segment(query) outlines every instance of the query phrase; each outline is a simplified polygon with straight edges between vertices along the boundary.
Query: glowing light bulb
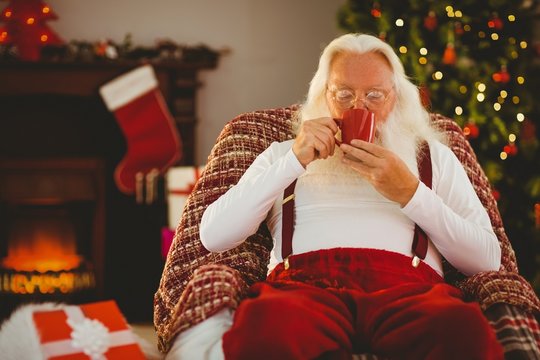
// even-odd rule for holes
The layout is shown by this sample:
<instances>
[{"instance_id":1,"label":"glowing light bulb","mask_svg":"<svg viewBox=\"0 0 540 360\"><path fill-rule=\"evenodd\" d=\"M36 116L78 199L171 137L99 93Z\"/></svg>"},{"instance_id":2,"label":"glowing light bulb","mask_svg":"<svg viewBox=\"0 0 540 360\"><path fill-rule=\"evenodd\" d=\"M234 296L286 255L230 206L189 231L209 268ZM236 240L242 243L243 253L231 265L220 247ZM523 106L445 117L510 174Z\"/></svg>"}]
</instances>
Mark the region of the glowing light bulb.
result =
<instances>
[{"instance_id":1,"label":"glowing light bulb","mask_svg":"<svg viewBox=\"0 0 540 360\"><path fill-rule=\"evenodd\" d=\"M456 105L455 110L456 115L461 115L463 112L463 108L459 106L457 106Z\"/></svg>"},{"instance_id":2,"label":"glowing light bulb","mask_svg":"<svg viewBox=\"0 0 540 360\"><path fill-rule=\"evenodd\" d=\"M492 40L496 41L497 40L499 39L499 35L496 33L492 33L491 36Z\"/></svg>"},{"instance_id":3,"label":"glowing light bulb","mask_svg":"<svg viewBox=\"0 0 540 360\"><path fill-rule=\"evenodd\" d=\"M433 79L436 80L441 80L443 77L443 73L440 71L436 71L433 75Z\"/></svg>"},{"instance_id":4,"label":"glowing light bulb","mask_svg":"<svg viewBox=\"0 0 540 360\"><path fill-rule=\"evenodd\" d=\"M508 15L508 19L510 22L514 22L516 19L516 17L515 16L511 14L512 15Z\"/></svg>"},{"instance_id":5,"label":"glowing light bulb","mask_svg":"<svg viewBox=\"0 0 540 360\"><path fill-rule=\"evenodd\" d=\"M47 42L48 39L48 35L44 34L40 37L41 42Z\"/></svg>"},{"instance_id":6,"label":"glowing light bulb","mask_svg":"<svg viewBox=\"0 0 540 360\"><path fill-rule=\"evenodd\" d=\"M467 92L467 87L463 85L459 86L459 92L462 94L466 94Z\"/></svg>"},{"instance_id":7,"label":"glowing light bulb","mask_svg":"<svg viewBox=\"0 0 540 360\"><path fill-rule=\"evenodd\" d=\"M427 58L422 56L423 57L418 58L420 59L418 60L421 65L423 65L427 64Z\"/></svg>"},{"instance_id":8,"label":"glowing light bulb","mask_svg":"<svg viewBox=\"0 0 540 360\"><path fill-rule=\"evenodd\" d=\"M483 93L479 93L478 95L477 93L477 98L478 102L483 102L485 99L485 95Z\"/></svg>"},{"instance_id":9,"label":"glowing light bulb","mask_svg":"<svg viewBox=\"0 0 540 360\"><path fill-rule=\"evenodd\" d=\"M494 103L494 104L493 106L495 111L499 111L501 108L501 104L499 103Z\"/></svg>"},{"instance_id":10,"label":"glowing light bulb","mask_svg":"<svg viewBox=\"0 0 540 360\"><path fill-rule=\"evenodd\" d=\"M518 113L516 116L518 122L523 122L525 118L524 114L522 113Z\"/></svg>"},{"instance_id":11,"label":"glowing light bulb","mask_svg":"<svg viewBox=\"0 0 540 360\"><path fill-rule=\"evenodd\" d=\"M397 19L395 22L396 26L401 27L405 26L404 25L404 23L403 19Z\"/></svg>"},{"instance_id":12,"label":"glowing light bulb","mask_svg":"<svg viewBox=\"0 0 540 360\"><path fill-rule=\"evenodd\" d=\"M428 54L428 50L427 49L423 47L423 49L422 47L419 51L420 54L424 56Z\"/></svg>"},{"instance_id":13,"label":"glowing light bulb","mask_svg":"<svg viewBox=\"0 0 540 360\"><path fill-rule=\"evenodd\" d=\"M460 10L456 10L454 14L456 15L454 16L459 18L462 17L463 14L462 13Z\"/></svg>"},{"instance_id":14,"label":"glowing light bulb","mask_svg":"<svg viewBox=\"0 0 540 360\"><path fill-rule=\"evenodd\" d=\"M486 35L485 32L481 31L478 33L478 36L481 38L485 38Z\"/></svg>"},{"instance_id":15,"label":"glowing light bulb","mask_svg":"<svg viewBox=\"0 0 540 360\"><path fill-rule=\"evenodd\" d=\"M521 99L517 96L513 96L512 98L512 102L517 105L518 103L519 105L520 100Z\"/></svg>"},{"instance_id":16,"label":"glowing light bulb","mask_svg":"<svg viewBox=\"0 0 540 360\"><path fill-rule=\"evenodd\" d=\"M6 18L10 18L12 15L12 11L10 10L6 10L4 14L4 15Z\"/></svg>"},{"instance_id":17,"label":"glowing light bulb","mask_svg":"<svg viewBox=\"0 0 540 360\"><path fill-rule=\"evenodd\" d=\"M42 13L45 14L49 13L50 12L50 8L48 6L44 6L42 9Z\"/></svg>"},{"instance_id":18,"label":"glowing light bulb","mask_svg":"<svg viewBox=\"0 0 540 360\"><path fill-rule=\"evenodd\" d=\"M503 151L503 152L500 153L500 156L501 160L506 160L508 156L508 154L507 153Z\"/></svg>"},{"instance_id":19,"label":"glowing light bulb","mask_svg":"<svg viewBox=\"0 0 540 360\"><path fill-rule=\"evenodd\" d=\"M399 52L403 54L407 53L408 50L406 46L400 46L399 48Z\"/></svg>"},{"instance_id":20,"label":"glowing light bulb","mask_svg":"<svg viewBox=\"0 0 540 360\"><path fill-rule=\"evenodd\" d=\"M518 76L516 80L517 80L518 84L522 85L523 83L524 85L525 79L523 76Z\"/></svg>"},{"instance_id":21,"label":"glowing light bulb","mask_svg":"<svg viewBox=\"0 0 540 360\"><path fill-rule=\"evenodd\" d=\"M503 90L501 90L500 93L500 95L503 99L507 97L508 95L507 91Z\"/></svg>"},{"instance_id":22,"label":"glowing light bulb","mask_svg":"<svg viewBox=\"0 0 540 360\"><path fill-rule=\"evenodd\" d=\"M463 29L467 32L471 31L471 26L467 24L465 25L464 25Z\"/></svg>"},{"instance_id":23,"label":"glowing light bulb","mask_svg":"<svg viewBox=\"0 0 540 360\"><path fill-rule=\"evenodd\" d=\"M486 85L483 83L478 83L477 88L480 92L484 92L486 89Z\"/></svg>"},{"instance_id":24,"label":"glowing light bulb","mask_svg":"<svg viewBox=\"0 0 540 360\"><path fill-rule=\"evenodd\" d=\"M26 20L26 24L30 25L34 24L35 20L35 19L31 17Z\"/></svg>"},{"instance_id":25,"label":"glowing light bulb","mask_svg":"<svg viewBox=\"0 0 540 360\"><path fill-rule=\"evenodd\" d=\"M509 141L511 142L515 142L516 140L516 135L514 134L509 134Z\"/></svg>"},{"instance_id":26,"label":"glowing light bulb","mask_svg":"<svg viewBox=\"0 0 540 360\"><path fill-rule=\"evenodd\" d=\"M520 42L520 46L522 49L526 49L528 44L527 43L526 41L522 41Z\"/></svg>"}]
</instances>

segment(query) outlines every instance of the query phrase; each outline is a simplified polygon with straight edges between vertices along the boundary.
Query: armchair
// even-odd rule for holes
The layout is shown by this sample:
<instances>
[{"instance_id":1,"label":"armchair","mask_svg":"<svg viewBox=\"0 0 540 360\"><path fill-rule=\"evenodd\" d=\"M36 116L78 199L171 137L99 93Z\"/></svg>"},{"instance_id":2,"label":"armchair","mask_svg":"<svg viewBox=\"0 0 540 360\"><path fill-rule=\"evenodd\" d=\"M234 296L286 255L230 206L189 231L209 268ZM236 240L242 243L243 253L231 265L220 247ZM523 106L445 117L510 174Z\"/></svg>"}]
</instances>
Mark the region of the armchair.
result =
<instances>
[{"instance_id":1,"label":"armchair","mask_svg":"<svg viewBox=\"0 0 540 360\"><path fill-rule=\"evenodd\" d=\"M166 262L160 284L154 299L154 321L158 334L160 351L167 352L174 338L181 332L213 315L224 307L236 308L251 284L265 278L272 241L268 229L263 222L258 231L239 247L219 254L208 253L199 240L199 223L205 208L236 183L255 158L274 141L282 141L293 138L293 125L296 106L244 113L230 121L221 132L209 157L205 170L188 199ZM479 303L503 346L507 358L540 358L540 330L536 317L540 310L540 302L529 283L519 275L514 252L506 235L496 202L491 193L489 182L478 162L472 149L459 127L453 120L437 114L432 114L431 119L435 125L446 131L449 145L463 165L482 203L486 209L502 249L502 264L499 271L481 273L467 278L445 262L445 279L462 289L468 299ZM363 357L374 358L370 354Z\"/></svg>"}]
</instances>

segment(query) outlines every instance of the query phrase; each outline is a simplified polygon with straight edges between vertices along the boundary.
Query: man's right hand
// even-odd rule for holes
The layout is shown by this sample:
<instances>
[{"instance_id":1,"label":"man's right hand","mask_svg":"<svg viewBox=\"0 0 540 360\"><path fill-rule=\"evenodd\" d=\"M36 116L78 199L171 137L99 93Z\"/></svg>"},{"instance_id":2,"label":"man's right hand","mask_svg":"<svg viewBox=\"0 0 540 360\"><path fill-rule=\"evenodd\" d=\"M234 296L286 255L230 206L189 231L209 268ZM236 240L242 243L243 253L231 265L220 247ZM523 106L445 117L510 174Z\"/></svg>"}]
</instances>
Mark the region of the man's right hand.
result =
<instances>
[{"instance_id":1,"label":"man's right hand","mask_svg":"<svg viewBox=\"0 0 540 360\"><path fill-rule=\"evenodd\" d=\"M335 146L336 142L335 135L338 131L338 127L332 117L323 117L315 119L303 121L297 136L294 142L292 150L304 168L313 161L319 159L324 159L334 154Z\"/></svg>"}]
</instances>

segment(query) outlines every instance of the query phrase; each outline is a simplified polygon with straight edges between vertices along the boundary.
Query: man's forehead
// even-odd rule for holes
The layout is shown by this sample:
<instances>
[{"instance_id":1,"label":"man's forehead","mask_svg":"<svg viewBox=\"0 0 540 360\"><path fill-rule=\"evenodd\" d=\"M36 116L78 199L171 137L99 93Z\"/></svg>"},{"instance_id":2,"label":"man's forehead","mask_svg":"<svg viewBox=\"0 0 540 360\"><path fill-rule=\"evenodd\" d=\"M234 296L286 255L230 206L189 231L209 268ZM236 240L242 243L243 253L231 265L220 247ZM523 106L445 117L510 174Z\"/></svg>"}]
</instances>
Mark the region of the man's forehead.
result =
<instances>
[{"instance_id":1,"label":"man's forehead","mask_svg":"<svg viewBox=\"0 0 540 360\"><path fill-rule=\"evenodd\" d=\"M352 88L361 87L383 87L392 85L393 74L392 69L386 58L382 54L373 52L363 53L344 52L336 55L331 63L329 77L329 81L336 85L344 85Z\"/></svg>"}]
</instances>

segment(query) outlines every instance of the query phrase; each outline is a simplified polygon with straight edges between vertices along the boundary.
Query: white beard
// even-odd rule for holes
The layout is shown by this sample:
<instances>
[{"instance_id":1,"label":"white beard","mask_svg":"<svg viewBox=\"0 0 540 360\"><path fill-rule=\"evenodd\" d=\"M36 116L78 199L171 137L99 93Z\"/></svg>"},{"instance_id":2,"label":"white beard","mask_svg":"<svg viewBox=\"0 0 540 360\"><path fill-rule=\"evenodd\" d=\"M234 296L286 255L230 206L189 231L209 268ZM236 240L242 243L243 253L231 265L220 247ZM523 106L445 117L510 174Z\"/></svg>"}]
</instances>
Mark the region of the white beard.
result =
<instances>
[{"instance_id":1,"label":"white beard","mask_svg":"<svg viewBox=\"0 0 540 360\"><path fill-rule=\"evenodd\" d=\"M374 188L353 169L341 162L344 155L340 148L336 146L334 155L326 159L320 159L312 162L307 166L306 171L298 180L302 182L307 182L312 186L323 188L327 186L352 185L362 192ZM401 126L402 122L399 116L396 112L392 112L384 123L378 123L374 142L379 145L397 154L405 163L414 175L418 175L416 156L418 145L418 141L417 137L407 131Z\"/></svg>"}]
</instances>

